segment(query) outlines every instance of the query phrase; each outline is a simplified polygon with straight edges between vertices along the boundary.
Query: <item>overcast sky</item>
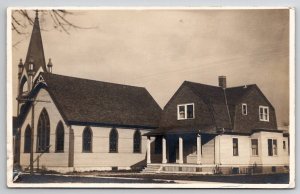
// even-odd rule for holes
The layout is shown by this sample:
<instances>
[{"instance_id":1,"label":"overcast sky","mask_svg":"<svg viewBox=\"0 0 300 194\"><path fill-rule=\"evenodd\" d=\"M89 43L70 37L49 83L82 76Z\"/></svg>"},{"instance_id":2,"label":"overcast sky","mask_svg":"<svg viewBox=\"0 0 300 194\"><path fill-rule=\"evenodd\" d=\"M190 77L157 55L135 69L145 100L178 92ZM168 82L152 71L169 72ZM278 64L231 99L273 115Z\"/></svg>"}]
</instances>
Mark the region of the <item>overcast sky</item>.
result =
<instances>
[{"instance_id":1,"label":"overcast sky","mask_svg":"<svg viewBox=\"0 0 300 194\"><path fill-rule=\"evenodd\" d=\"M218 75L226 75L228 87L250 84L257 84L276 109L278 125L281 126L283 122L288 121L289 107L289 79L288 75L289 69L289 15L288 10L140 10L73 11L74 15L68 17L74 24L84 27L94 27L90 29L70 29L70 35L54 30L49 15L40 16L41 27L45 29L42 34L46 59L52 58L54 73L59 74L104 81L145 87L162 108L176 91L184 80L213 85L218 85ZM20 58L25 59L32 27L27 27L28 35L19 35L13 32L13 44L23 40L12 49L14 98L17 94L17 66ZM14 115L16 115L16 107L14 107Z\"/></svg>"}]
</instances>

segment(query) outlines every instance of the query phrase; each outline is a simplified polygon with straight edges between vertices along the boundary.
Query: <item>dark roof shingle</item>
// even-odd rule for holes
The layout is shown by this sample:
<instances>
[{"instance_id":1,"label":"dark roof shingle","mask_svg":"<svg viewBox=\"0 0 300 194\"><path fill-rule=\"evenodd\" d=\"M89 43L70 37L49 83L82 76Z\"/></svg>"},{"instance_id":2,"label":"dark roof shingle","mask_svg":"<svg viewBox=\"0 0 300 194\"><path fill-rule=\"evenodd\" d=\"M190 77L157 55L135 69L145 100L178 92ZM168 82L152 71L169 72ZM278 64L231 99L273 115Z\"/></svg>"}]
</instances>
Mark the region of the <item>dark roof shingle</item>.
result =
<instances>
[{"instance_id":1,"label":"dark roof shingle","mask_svg":"<svg viewBox=\"0 0 300 194\"><path fill-rule=\"evenodd\" d=\"M94 124L115 125L122 126L158 127L161 111L160 107L145 88L111 83L78 78L47 73L41 73L47 86L47 89L64 117L71 124L87 123Z\"/></svg>"}]
</instances>

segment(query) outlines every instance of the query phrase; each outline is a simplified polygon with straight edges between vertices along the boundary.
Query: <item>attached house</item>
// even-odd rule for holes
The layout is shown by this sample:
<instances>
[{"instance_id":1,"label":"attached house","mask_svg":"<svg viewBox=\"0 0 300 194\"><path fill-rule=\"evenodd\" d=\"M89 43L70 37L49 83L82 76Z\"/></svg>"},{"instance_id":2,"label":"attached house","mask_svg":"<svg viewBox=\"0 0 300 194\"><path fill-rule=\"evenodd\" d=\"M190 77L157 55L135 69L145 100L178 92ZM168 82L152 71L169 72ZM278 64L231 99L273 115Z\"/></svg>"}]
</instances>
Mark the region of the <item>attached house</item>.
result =
<instances>
[{"instance_id":1,"label":"attached house","mask_svg":"<svg viewBox=\"0 0 300 194\"><path fill-rule=\"evenodd\" d=\"M148 145L148 153L152 153L147 156L148 165L144 172L175 172L226 173L282 172L288 169L288 139L287 135L277 128L275 109L258 87L257 85L247 85L236 87L226 88L226 76L219 76L219 86L213 86L185 81L169 101L164 108L162 114L159 128L146 134L149 142L155 141L154 146Z\"/></svg>"}]
</instances>

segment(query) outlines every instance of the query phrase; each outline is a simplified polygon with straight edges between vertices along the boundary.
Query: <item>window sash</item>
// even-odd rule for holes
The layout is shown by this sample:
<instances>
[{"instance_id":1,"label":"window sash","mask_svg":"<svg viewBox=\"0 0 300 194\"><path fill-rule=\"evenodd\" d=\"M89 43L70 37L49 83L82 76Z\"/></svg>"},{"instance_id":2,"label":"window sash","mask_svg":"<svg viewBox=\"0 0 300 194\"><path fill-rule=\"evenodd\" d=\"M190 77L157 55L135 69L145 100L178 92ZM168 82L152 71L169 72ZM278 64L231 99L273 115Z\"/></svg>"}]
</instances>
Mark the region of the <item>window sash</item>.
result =
<instances>
[{"instance_id":1,"label":"window sash","mask_svg":"<svg viewBox=\"0 0 300 194\"><path fill-rule=\"evenodd\" d=\"M183 104L177 105L177 120L193 119L195 118L194 107L194 103L191 103L187 104Z\"/></svg>"},{"instance_id":2,"label":"window sash","mask_svg":"<svg viewBox=\"0 0 300 194\"><path fill-rule=\"evenodd\" d=\"M277 155L277 140L274 139L273 142L273 148L272 146L273 150L273 154L276 155Z\"/></svg>"},{"instance_id":3,"label":"window sash","mask_svg":"<svg viewBox=\"0 0 300 194\"><path fill-rule=\"evenodd\" d=\"M262 121L269 121L269 107L265 106L259 106L259 120Z\"/></svg>"},{"instance_id":4,"label":"window sash","mask_svg":"<svg viewBox=\"0 0 300 194\"><path fill-rule=\"evenodd\" d=\"M141 153L141 134L139 130L136 130L134 134L133 145L133 152L136 153Z\"/></svg>"},{"instance_id":5,"label":"window sash","mask_svg":"<svg viewBox=\"0 0 300 194\"><path fill-rule=\"evenodd\" d=\"M238 138L234 138L232 139L233 145L233 156L238 156L239 155L238 146Z\"/></svg>"},{"instance_id":6,"label":"window sash","mask_svg":"<svg viewBox=\"0 0 300 194\"><path fill-rule=\"evenodd\" d=\"M258 156L258 139L251 139L251 146L252 152L252 156Z\"/></svg>"},{"instance_id":7,"label":"window sash","mask_svg":"<svg viewBox=\"0 0 300 194\"><path fill-rule=\"evenodd\" d=\"M268 156L277 156L278 154L277 144L277 140L275 139L268 139Z\"/></svg>"}]
</instances>

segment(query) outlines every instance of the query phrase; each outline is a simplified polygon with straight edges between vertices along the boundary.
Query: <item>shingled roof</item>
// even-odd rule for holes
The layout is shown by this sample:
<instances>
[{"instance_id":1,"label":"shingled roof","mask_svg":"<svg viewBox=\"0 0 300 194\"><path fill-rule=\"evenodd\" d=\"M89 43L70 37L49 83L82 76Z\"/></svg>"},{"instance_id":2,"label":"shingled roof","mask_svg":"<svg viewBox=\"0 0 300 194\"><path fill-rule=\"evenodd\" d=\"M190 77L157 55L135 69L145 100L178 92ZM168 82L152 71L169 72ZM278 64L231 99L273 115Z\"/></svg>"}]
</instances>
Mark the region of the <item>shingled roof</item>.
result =
<instances>
[{"instance_id":1,"label":"shingled roof","mask_svg":"<svg viewBox=\"0 0 300 194\"><path fill-rule=\"evenodd\" d=\"M206 103L210 109L215 121L216 127L227 128L232 128L231 123L226 104L225 96L225 92L224 91L221 87L213 86L197 83L186 81L185 81L184 85L186 85Z\"/></svg>"},{"instance_id":2,"label":"shingled roof","mask_svg":"<svg viewBox=\"0 0 300 194\"><path fill-rule=\"evenodd\" d=\"M68 124L81 125L95 125L118 126L132 126L150 128L154 128L158 127L161 111L161 109L153 98L145 88L91 80L53 74L44 72L39 75L43 77L45 84L45 88L49 93L63 117Z\"/></svg>"},{"instance_id":3,"label":"shingled roof","mask_svg":"<svg viewBox=\"0 0 300 194\"><path fill-rule=\"evenodd\" d=\"M262 93L258 87L254 84L250 85L246 85L228 88L224 88L217 86L206 85L204 84L187 81L184 81L180 87L170 100L165 107L166 110L170 111L169 106L180 92L182 89L187 88L191 91L197 96L205 103L212 119L212 123L203 126L200 122L192 122L188 120L170 120L170 118L165 118L163 113L159 129L149 133L149 135L153 134L153 135L169 133L179 133L178 131L182 132L197 133L200 128L203 133L217 133L218 131L227 132L233 132L234 126L235 113L236 105L240 103L243 98L249 94L249 92L256 88L258 92L260 92L262 97L272 106L268 100ZM250 133L250 131L240 131L236 131L237 132L246 133Z\"/></svg>"}]
</instances>

